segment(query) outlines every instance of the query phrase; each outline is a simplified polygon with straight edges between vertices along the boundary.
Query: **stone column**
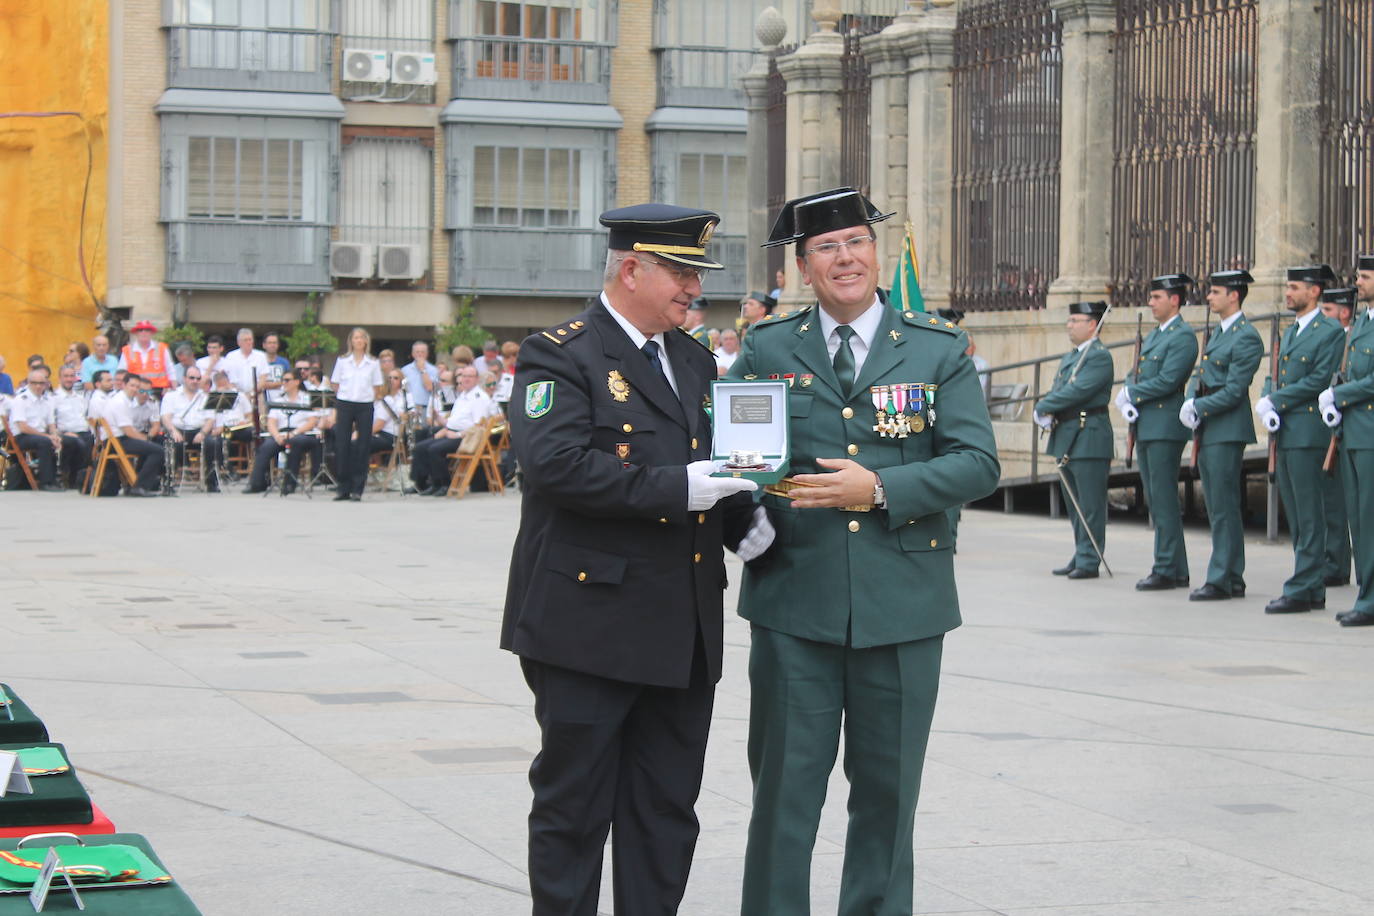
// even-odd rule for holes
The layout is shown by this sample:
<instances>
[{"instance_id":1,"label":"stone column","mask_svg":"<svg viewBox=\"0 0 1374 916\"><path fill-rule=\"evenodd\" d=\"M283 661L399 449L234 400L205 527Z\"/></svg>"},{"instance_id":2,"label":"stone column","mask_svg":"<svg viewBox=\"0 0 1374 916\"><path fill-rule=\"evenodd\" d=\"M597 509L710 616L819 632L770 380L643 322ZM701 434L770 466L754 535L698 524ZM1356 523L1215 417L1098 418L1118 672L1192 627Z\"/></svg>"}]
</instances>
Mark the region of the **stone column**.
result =
<instances>
[{"instance_id":1,"label":"stone column","mask_svg":"<svg viewBox=\"0 0 1374 916\"><path fill-rule=\"evenodd\" d=\"M747 126L746 137L748 200L746 289L773 289L773 278L768 276L766 251L760 247L766 238L771 225L767 199L768 181L768 103L769 59L786 36L787 28L785 20L774 7L769 6L762 11L756 21L755 34L762 46L751 70L740 79L746 99Z\"/></svg>"},{"instance_id":2,"label":"stone column","mask_svg":"<svg viewBox=\"0 0 1374 916\"><path fill-rule=\"evenodd\" d=\"M811 14L819 29L795 52L778 60L778 69L786 81L787 107L787 141L786 194L789 199L834 187L840 183L841 147L841 106L843 37L835 30L841 13L835 0L816 0Z\"/></svg>"},{"instance_id":3,"label":"stone column","mask_svg":"<svg viewBox=\"0 0 1374 916\"><path fill-rule=\"evenodd\" d=\"M1084 299L1105 299L1111 264L1113 138L1114 134L1114 59L1110 42L1116 16L1114 0L1049 0L1063 24L1059 258L1059 275L1050 286L1047 305L1053 308Z\"/></svg>"},{"instance_id":4,"label":"stone column","mask_svg":"<svg viewBox=\"0 0 1374 916\"><path fill-rule=\"evenodd\" d=\"M1319 260L1319 169L1315 152L1318 141L1318 115L1320 92L1321 14L1309 0L1258 0L1256 129L1255 264L1252 273L1256 281L1248 299L1258 311L1281 308L1285 268Z\"/></svg>"}]
</instances>

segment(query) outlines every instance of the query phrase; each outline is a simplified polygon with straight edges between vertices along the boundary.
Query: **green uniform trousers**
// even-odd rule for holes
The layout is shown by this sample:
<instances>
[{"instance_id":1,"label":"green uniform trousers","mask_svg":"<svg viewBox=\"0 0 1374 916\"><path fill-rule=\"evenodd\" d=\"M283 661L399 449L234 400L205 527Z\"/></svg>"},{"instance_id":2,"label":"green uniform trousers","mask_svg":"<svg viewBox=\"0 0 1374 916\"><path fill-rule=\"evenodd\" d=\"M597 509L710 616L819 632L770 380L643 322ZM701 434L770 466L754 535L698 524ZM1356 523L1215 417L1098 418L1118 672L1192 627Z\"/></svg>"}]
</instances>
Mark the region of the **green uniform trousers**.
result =
<instances>
[{"instance_id":1,"label":"green uniform trousers","mask_svg":"<svg viewBox=\"0 0 1374 916\"><path fill-rule=\"evenodd\" d=\"M1197 459L1211 532L1212 549L1205 580L1228 594L1244 588L1245 555L1242 511L1243 455L1246 445L1240 442L1208 444L1205 437Z\"/></svg>"},{"instance_id":2,"label":"green uniform trousers","mask_svg":"<svg viewBox=\"0 0 1374 916\"><path fill-rule=\"evenodd\" d=\"M1353 551L1356 576L1359 582L1359 590L1352 609L1374 614L1374 531L1369 523L1359 524L1357 520L1374 519L1374 449L1347 449L1343 447L1339 452L1348 516L1352 521Z\"/></svg>"},{"instance_id":3,"label":"green uniform trousers","mask_svg":"<svg viewBox=\"0 0 1374 916\"><path fill-rule=\"evenodd\" d=\"M1326 546L1323 571L1325 578L1348 580L1350 576L1351 562L1351 528L1348 521L1344 487L1339 468L1340 456L1338 451L1336 468L1334 474L1321 474L1321 483L1326 533Z\"/></svg>"},{"instance_id":4,"label":"green uniform trousers","mask_svg":"<svg viewBox=\"0 0 1374 916\"><path fill-rule=\"evenodd\" d=\"M909 916L913 911L913 823L927 742L937 694L943 636L863 649L813 642L753 624L749 668L751 699L748 757L754 790L745 864L742 911L743 916L804 916L810 912L810 868L820 816L843 728L845 740L844 771L850 785L848 830L838 912L842 916Z\"/></svg>"},{"instance_id":5,"label":"green uniform trousers","mask_svg":"<svg viewBox=\"0 0 1374 916\"><path fill-rule=\"evenodd\" d=\"M1071 524L1075 542L1075 552L1072 564L1075 568L1091 572L1099 570L1100 560L1088 534L1089 530L1098 547L1105 553L1106 546L1105 535L1107 511L1107 489L1110 459L1073 458L1062 467L1089 527L1085 529L1067 494L1063 494L1063 503Z\"/></svg>"},{"instance_id":6,"label":"green uniform trousers","mask_svg":"<svg viewBox=\"0 0 1374 916\"><path fill-rule=\"evenodd\" d=\"M1180 460L1186 440L1154 440L1138 442L1137 449L1141 478L1154 529L1154 557L1152 573L1178 580L1188 580L1189 570L1184 539L1178 488Z\"/></svg>"},{"instance_id":7,"label":"green uniform trousers","mask_svg":"<svg viewBox=\"0 0 1374 916\"><path fill-rule=\"evenodd\" d=\"M1277 457L1277 475L1280 494L1294 545L1294 571L1283 587L1283 596L1310 601L1325 601L1324 575L1326 547L1326 531L1321 464L1324 458L1325 448L1280 448Z\"/></svg>"}]
</instances>

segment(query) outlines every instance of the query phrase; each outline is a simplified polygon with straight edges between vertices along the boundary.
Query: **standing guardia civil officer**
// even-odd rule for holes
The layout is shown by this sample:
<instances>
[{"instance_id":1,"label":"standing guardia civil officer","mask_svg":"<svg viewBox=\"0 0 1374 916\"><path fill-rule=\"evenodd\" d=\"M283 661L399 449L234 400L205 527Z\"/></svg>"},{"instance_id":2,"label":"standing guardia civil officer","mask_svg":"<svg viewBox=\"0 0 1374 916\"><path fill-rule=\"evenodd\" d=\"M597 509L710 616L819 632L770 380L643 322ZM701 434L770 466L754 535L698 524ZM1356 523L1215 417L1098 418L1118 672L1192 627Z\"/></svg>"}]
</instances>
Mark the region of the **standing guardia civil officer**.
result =
<instances>
[{"instance_id":1,"label":"standing guardia civil officer","mask_svg":"<svg viewBox=\"0 0 1374 916\"><path fill-rule=\"evenodd\" d=\"M1211 533L1212 549L1204 584L1188 595L1193 602L1245 597L1245 556L1242 512L1243 456L1246 445L1257 442L1250 409L1249 388L1264 354L1264 341L1240 309L1253 279L1246 270L1230 270L1211 273L1206 302L1217 319L1204 346L1200 373L1190 381L1186 399L1180 407L1179 420L1196 433L1194 446L1198 451L1198 466Z\"/></svg>"},{"instance_id":2,"label":"standing guardia civil officer","mask_svg":"<svg viewBox=\"0 0 1374 916\"><path fill-rule=\"evenodd\" d=\"M1253 408L1270 434L1277 436L1277 472L1279 489L1293 542L1295 559L1293 575L1284 583L1282 595L1266 604L1266 613L1293 613L1325 608L1325 572L1326 534L1320 470L1330 438L1317 407L1317 396L1330 386L1331 377L1339 363L1345 338L1338 323L1322 315L1318 307L1322 290L1334 284L1334 272L1325 264L1288 269L1284 301L1297 318L1284 334L1280 346L1278 380L1266 379L1262 397Z\"/></svg>"},{"instance_id":3,"label":"standing guardia civil officer","mask_svg":"<svg viewBox=\"0 0 1374 916\"><path fill-rule=\"evenodd\" d=\"M1189 574L1178 494L1179 467L1183 448L1191 433L1178 419L1186 385L1197 357L1198 345L1192 329L1179 313L1193 278L1180 273L1156 277L1151 281L1148 302L1158 327L1152 330L1141 346L1139 364L1133 368L1130 385L1123 385L1116 402L1125 420L1136 425L1136 446L1142 484L1154 528L1154 560L1150 575L1135 584L1136 590L1164 590L1188 586Z\"/></svg>"},{"instance_id":4,"label":"standing guardia civil officer","mask_svg":"<svg viewBox=\"0 0 1374 916\"><path fill-rule=\"evenodd\" d=\"M1353 521L1348 518L1339 460L1338 455L1329 472L1324 464L1321 481L1326 533L1326 547L1323 573L1326 587L1341 587L1350 583L1352 529L1358 525L1358 519ZM1323 314L1340 325L1344 335L1341 344L1341 354L1346 353L1354 323L1357 293L1354 288L1336 288L1323 290L1319 307ZM1343 355L1331 380L1333 387L1345 379L1338 378L1345 362ZM1338 427L1331 435L1339 447L1340 432ZM1319 402L1319 411L1328 406Z\"/></svg>"},{"instance_id":5,"label":"standing guardia civil officer","mask_svg":"<svg viewBox=\"0 0 1374 916\"><path fill-rule=\"evenodd\" d=\"M605 212L600 221L612 230L601 299L574 319L526 338L519 353L510 435L524 475L521 520L511 563L501 645L519 655L543 741L529 774L534 796L529 822L529 873L536 916L592 916L597 909L604 844L612 826L615 911L630 916L676 913L685 886L699 829L694 809L701 782L714 687L722 668L723 559L724 497L757 487L751 480L710 477L711 425L703 404L716 371L712 353L679 329L689 305L701 292L702 271L720 268L704 248L720 217L707 211L649 204ZM756 508L742 495L731 506L747 528Z\"/></svg>"},{"instance_id":6,"label":"standing guardia civil officer","mask_svg":"<svg viewBox=\"0 0 1374 916\"><path fill-rule=\"evenodd\" d=\"M990 420L963 335L953 324L923 313L893 311L878 299L879 256L871 224L887 218L857 191L843 188L787 202L773 225L768 246L795 244L802 281L813 289L820 306L762 318L752 327L729 374L733 378L793 378L789 398L791 466L805 498L762 497L777 536L769 551L746 566L738 612L751 622L749 763L754 788L745 864L742 914L808 914L810 863L827 786L844 729L849 822L838 911L846 916L892 916L913 912L913 825L945 634L960 624L948 510L991 493L1000 475Z\"/></svg>"},{"instance_id":7,"label":"standing guardia civil officer","mask_svg":"<svg viewBox=\"0 0 1374 916\"><path fill-rule=\"evenodd\" d=\"M1336 615L1342 626L1374 626L1374 529L1374 437L1374 318L1374 253L1359 256L1356 288L1358 299L1365 304L1365 311L1354 321L1349 338L1349 354L1344 381L1319 397L1326 425L1341 428L1340 463L1353 542L1353 553L1359 589L1353 608Z\"/></svg>"},{"instance_id":8,"label":"standing guardia civil officer","mask_svg":"<svg viewBox=\"0 0 1374 916\"><path fill-rule=\"evenodd\" d=\"M1114 373L1112 355L1097 338L1098 327L1108 308L1107 302L1097 301L1070 304L1066 330L1073 347L1062 359L1051 390L1035 405L1035 422L1050 432L1047 453L1059 459L1064 477L1062 484L1071 490L1065 499L1075 543L1075 553L1069 562L1052 573L1074 579L1090 579L1099 577L1100 551L1104 551L1107 508L1108 472L1113 452L1113 433L1107 413Z\"/></svg>"}]
</instances>

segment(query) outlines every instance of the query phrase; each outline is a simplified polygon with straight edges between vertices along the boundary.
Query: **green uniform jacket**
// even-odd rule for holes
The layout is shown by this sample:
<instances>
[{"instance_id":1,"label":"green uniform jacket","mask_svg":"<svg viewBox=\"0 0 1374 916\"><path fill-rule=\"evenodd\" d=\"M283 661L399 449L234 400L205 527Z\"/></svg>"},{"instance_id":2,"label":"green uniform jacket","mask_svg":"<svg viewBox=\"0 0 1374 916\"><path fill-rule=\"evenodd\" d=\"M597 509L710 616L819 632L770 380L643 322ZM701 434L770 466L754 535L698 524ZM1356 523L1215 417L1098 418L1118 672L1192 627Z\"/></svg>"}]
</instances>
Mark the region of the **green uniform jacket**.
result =
<instances>
[{"instance_id":1,"label":"green uniform jacket","mask_svg":"<svg viewBox=\"0 0 1374 916\"><path fill-rule=\"evenodd\" d=\"M1283 336L1280 348L1279 379L1277 389L1273 385L1272 378L1266 380L1263 393L1270 398L1282 421L1278 434L1278 449L1326 448L1332 434L1322 421L1317 405L1317 396L1330 385L1332 376L1339 365L1345 341L1345 334L1340 323L1318 312L1301 335L1296 335L1297 323L1290 326Z\"/></svg>"},{"instance_id":2,"label":"green uniform jacket","mask_svg":"<svg viewBox=\"0 0 1374 916\"><path fill-rule=\"evenodd\" d=\"M1000 472L993 432L977 375L967 354L965 335L950 324L923 313L884 310L881 325L849 397L840 392L816 310L807 308L775 315L754 325L728 375L732 378L796 376L789 394L791 474L817 472L816 458L850 458L881 475L887 508L858 513L832 509L794 509L786 498L766 495L761 498L778 533L773 548L745 568L738 613L759 626L813 641L864 648L938 636L960 624L953 568L952 538L946 510L986 496L996 488ZM936 384L935 424L902 440L877 435L870 386L903 383Z\"/></svg>"},{"instance_id":3,"label":"green uniform jacket","mask_svg":"<svg viewBox=\"0 0 1374 916\"><path fill-rule=\"evenodd\" d=\"M1054 416L1057 421L1050 434L1047 452L1056 457L1062 457L1068 449L1070 458L1112 459L1114 450L1113 432L1105 408L1109 402L1114 375L1114 367L1110 351L1096 338L1090 342L1077 375L1069 382L1082 351L1075 348L1062 357L1052 389L1036 404L1035 410L1043 416ZM1083 420L1081 430L1079 412L1085 410L1095 411Z\"/></svg>"},{"instance_id":4,"label":"green uniform jacket","mask_svg":"<svg viewBox=\"0 0 1374 916\"><path fill-rule=\"evenodd\" d=\"M1204 349L1201 373L1205 394L1199 394L1196 376L1189 384L1187 396L1194 399L1194 407L1202 423L1201 430L1204 444L1239 443L1256 443L1255 427L1249 399L1249 387L1262 359L1265 349L1263 340L1257 331L1242 313L1224 332L1219 325L1213 328Z\"/></svg>"},{"instance_id":5,"label":"green uniform jacket","mask_svg":"<svg viewBox=\"0 0 1374 916\"><path fill-rule=\"evenodd\" d=\"M1342 412L1341 433L1344 447L1355 449L1374 449L1374 319L1369 319L1367 311L1355 324L1350 332L1349 347L1349 358L1345 377L1353 380L1335 387L1335 405Z\"/></svg>"},{"instance_id":6,"label":"green uniform jacket","mask_svg":"<svg viewBox=\"0 0 1374 916\"><path fill-rule=\"evenodd\" d=\"M1128 386L1132 403L1140 410L1136 425L1137 441L1175 440L1180 441L1190 439L1193 433L1178 420L1179 410L1184 399L1184 389L1197 358L1198 344L1193 330L1180 316L1174 319L1165 330L1154 329L1144 340L1134 379Z\"/></svg>"}]
</instances>

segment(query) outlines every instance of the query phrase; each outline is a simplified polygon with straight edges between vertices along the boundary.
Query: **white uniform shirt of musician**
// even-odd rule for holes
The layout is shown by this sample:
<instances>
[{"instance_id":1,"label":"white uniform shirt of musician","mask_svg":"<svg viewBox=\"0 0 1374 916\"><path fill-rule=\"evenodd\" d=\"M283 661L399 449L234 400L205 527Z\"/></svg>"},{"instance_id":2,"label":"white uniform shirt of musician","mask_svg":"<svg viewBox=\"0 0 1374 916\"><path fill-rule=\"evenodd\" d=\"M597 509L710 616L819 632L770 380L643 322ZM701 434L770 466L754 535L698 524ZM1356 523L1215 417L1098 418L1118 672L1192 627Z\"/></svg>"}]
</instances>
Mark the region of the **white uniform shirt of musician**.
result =
<instances>
[{"instance_id":1,"label":"white uniform shirt of musician","mask_svg":"<svg viewBox=\"0 0 1374 916\"><path fill-rule=\"evenodd\" d=\"M467 366L459 375L460 389L444 429L435 435L449 438L460 437L463 431L499 411L495 404L482 388L476 384L477 380L476 370Z\"/></svg>"},{"instance_id":2,"label":"white uniform shirt of musician","mask_svg":"<svg viewBox=\"0 0 1374 916\"><path fill-rule=\"evenodd\" d=\"M253 348L254 339L252 332L246 329L241 329L238 336L239 348L225 355L221 362L220 368L227 374L231 382L239 391L250 394L254 391L254 369L256 372L260 390L263 382L268 380L269 366L264 352Z\"/></svg>"},{"instance_id":3,"label":"white uniform shirt of musician","mask_svg":"<svg viewBox=\"0 0 1374 916\"><path fill-rule=\"evenodd\" d=\"M161 411L163 427L175 442L183 439L182 430L195 430L197 438L193 438L193 444L198 444L210 428L211 415L203 409L205 395L200 389L201 372L197 369L187 369L189 380L163 397Z\"/></svg>"},{"instance_id":4,"label":"white uniform shirt of musician","mask_svg":"<svg viewBox=\"0 0 1374 916\"><path fill-rule=\"evenodd\" d=\"M429 425L442 427L446 424L451 406L455 401L457 393L457 387L451 384L447 385L441 384L434 392L429 405Z\"/></svg>"},{"instance_id":5,"label":"white uniform shirt of musician","mask_svg":"<svg viewBox=\"0 0 1374 916\"><path fill-rule=\"evenodd\" d=\"M373 356L365 354L359 362L349 353L339 357L334 366L330 381L339 400L361 403L368 403L375 400L375 388L383 384L379 361Z\"/></svg>"},{"instance_id":6,"label":"white uniform shirt of musician","mask_svg":"<svg viewBox=\"0 0 1374 916\"><path fill-rule=\"evenodd\" d=\"M79 383L79 376L68 366L61 370L61 383L53 392L55 421L60 434L73 435L88 431L87 412L87 398ZM69 379L72 383L69 388L66 383Z\"/></svg>"},{"instance_id":7,"label":"white uniform shirt of musician","mask_svg":"<svg viewBox=\"0 0 1374 916\"><path fill-rule=\"evenodd\" d=\"M15 435L34 435L55 438L55 421L54 412L55 400L49 391L40 389L40 393L35 394L32 385L26 382L13 398L9 407L9 423Z\"/></svg>"},{"instance_id":8,"label":"white uniform shirt of musician","mask_svg":"<svg viewBox=\"0 0 1374 916\"><path fill-rule=\"evenodd\" d=\"M120 393L113 389L113 380L111 375L107 373L100 383L96 384L90 394L90 398L87 405L87 419L106 419L113 429L113 424L109 416L109 407L112 399ZM104 441L104 428L98 428L97 434L99 441ZM114 434L119 435L117 429Z\"/></svg>"},{"instance_id":9,"label":"white uniform shirt of musician","mask_svg":"<svg viewBox=\"0 0 1374 916\"><path fill-rule=\"evenodd\" d=\"M152 390L151 384L145 381L141 384L135 401L133 410L134 424L139 431L146 434L153 434L155 425L160 428L159 403L151 394Z\"/></svg>"},{"instance_id":10,"label":"white uniform shirt of musician","mask_svg":"<svg viewBox=\"0 0 1374 916\"><path fill-rule=\"evenodd\" d=\"M398 435L398 429L397 418L404 419L406 410L409 405L407 392L399 391L385 396L377 401L374 411L374 423L373 434L380 432L388 433L394 437Z\"/></svg>"},{"instance_id":11,"label":"white uniform shirt of musician","mask_svg":"<svg viewBox=\"0 0 1374 916\"><path fill-rule=\"evenodd\" d=\"M212 429L217 432L222 432L225 428L237 426L248 422L251 406L244 394L238 393L232 405L229 409L214 412ZM216 386L212 391L221 393L235 390L232 385L226 384Z\"/></svg>"},{"instance_id":12,"label":"white uniform shirt of musician","mask_svg":"<svg viewBox=\"0 0 1374 916\"><path fill-rule=\"evenodd\" d=\"M138 389L139 381L127 381L123 389L109 398L105 407L105 415L116 437L126 437L143 440L149 438L137 426Z\"/></svg>"},{"instance_id":13,"label":"white uniform shirt of musician","mask_svg":"<svg viewBox=\"0 0 1374 916\"><path fill-rule=\"evenodd\" d=\"M298 411L288 411L274 406L268 413L268 432L280 442L297 435L308 433L318 425L320 419L317 411L306 410ZM275 404L283 404L309 406L309 394L298 387L298 382L292 378L271 402Z\"/></svg>"}]
</instances>

